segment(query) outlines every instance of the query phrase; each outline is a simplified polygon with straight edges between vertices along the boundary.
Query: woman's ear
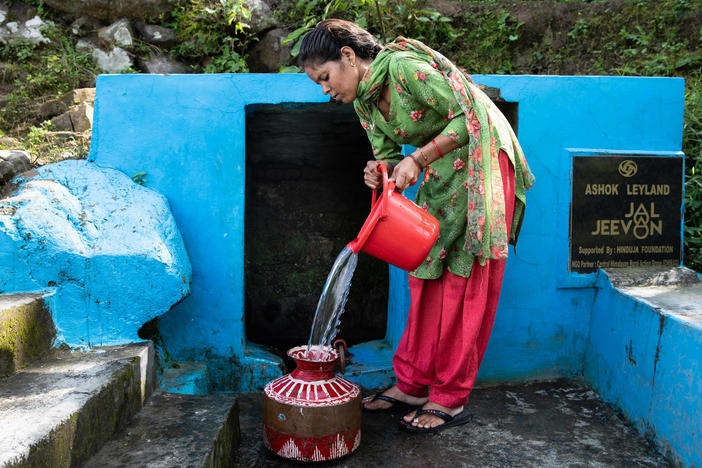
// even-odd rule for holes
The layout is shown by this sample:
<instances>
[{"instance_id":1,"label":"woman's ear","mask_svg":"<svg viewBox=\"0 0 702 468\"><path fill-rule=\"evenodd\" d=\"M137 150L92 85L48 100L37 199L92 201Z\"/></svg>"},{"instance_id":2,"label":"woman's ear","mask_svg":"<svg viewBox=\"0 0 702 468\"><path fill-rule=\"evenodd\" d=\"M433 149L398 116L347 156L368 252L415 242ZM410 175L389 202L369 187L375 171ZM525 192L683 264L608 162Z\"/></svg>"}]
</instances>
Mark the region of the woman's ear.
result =
<instances>
[{"instance_id":1,"label":"woman's ear","mask_svg":"<svg viewBox=\"0 0 702 468\"><path fill-rule=\"evenodd\" d=\"M348 60L348 61L350 65L355 67L356 65L356 55L354 51L351 47L347 46L343 46L340 50L342 58L343 59Z\"/></svg>"}]
</instances>

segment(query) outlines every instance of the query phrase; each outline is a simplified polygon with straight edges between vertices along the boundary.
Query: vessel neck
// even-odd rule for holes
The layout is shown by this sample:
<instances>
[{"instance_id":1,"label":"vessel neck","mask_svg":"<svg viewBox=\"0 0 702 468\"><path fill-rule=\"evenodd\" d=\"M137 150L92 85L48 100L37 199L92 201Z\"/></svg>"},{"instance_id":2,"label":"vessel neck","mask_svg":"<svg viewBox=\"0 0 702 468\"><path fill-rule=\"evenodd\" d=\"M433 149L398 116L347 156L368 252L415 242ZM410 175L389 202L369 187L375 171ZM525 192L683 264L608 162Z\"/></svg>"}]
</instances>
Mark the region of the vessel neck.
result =
<instances>
[{"instance_id":1,"label":"vessel neck","mask_svg":"<svg viewBox=\"0 0 702 468\"><path fill-rule=\"evenodd\" d=\"M291 376L296 379L301 381L308 382L321 381L330 380L335 377L335 373L331 370L303 370L298 368L291 372Z\"/></svg>"}]
</instances>

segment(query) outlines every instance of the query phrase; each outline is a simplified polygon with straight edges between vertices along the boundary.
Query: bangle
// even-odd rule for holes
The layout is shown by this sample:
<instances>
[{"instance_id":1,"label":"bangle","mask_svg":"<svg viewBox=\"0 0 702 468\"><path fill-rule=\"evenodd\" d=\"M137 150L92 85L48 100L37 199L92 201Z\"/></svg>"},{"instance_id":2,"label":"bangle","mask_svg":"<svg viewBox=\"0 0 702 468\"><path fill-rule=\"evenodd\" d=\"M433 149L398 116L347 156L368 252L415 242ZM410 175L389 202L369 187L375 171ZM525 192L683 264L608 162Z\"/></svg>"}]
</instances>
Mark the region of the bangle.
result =
<instances>
[{"instance_id":1,"label":"bangle","mask_svg":"<svg viewBox=\"0 0 702 468\"><path fill-rule=\"evenodd\" d=\"M423 151L421 147L416 149L418 151L420 155L418 159L420 160L420 164L423 168L429 165L431 163L430 162Z\"/></svg>"},{"instance_id":2,"label":"bangle","mask_svg":"<svg viewBox=\"0 0 702 468\"><path fill-rule=\"evenodd\" d=\"M438 144L436 143L435 139L433 139L431 140L439 155L439 158L443 157L444 155L439 148Z\"/></svg>"},{"instance_id":3,"label":"bangle","mask_svg":"<svg viewBox=\"0 0 702 468\"><path fill-rule=\"evenodd\" d=\"M418 160L413 154L409 154L407 157L413 158L411 159L419 166L420 170L423 170L424 168L420 162Z\"/></svg>"}]
</instances>

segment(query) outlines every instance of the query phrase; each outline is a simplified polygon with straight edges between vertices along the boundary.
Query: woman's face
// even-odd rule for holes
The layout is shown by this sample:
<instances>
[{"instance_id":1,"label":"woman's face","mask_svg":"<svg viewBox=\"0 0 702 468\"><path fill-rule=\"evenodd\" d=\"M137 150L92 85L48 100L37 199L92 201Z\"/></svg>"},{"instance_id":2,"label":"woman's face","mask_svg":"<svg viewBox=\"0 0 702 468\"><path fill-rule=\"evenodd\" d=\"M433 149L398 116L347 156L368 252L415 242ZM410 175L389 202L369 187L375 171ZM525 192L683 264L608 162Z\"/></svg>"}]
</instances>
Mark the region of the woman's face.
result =
<instances>
[{"instance_id":1,"label":"woman's face","mask_svg":"<svg viewBox=\"0 0 702 468\"><path fill-rule=\"evenodd\" d=\"M321 64L306 64L304 70L308 77L321 86L324 94L329 94L332 99L346 103L350 103L355 99L359 81L358 67L352 66L352 62L346 57L342 55L341 59L336 61L328 61Z\"/></svg>"}]
</instances>

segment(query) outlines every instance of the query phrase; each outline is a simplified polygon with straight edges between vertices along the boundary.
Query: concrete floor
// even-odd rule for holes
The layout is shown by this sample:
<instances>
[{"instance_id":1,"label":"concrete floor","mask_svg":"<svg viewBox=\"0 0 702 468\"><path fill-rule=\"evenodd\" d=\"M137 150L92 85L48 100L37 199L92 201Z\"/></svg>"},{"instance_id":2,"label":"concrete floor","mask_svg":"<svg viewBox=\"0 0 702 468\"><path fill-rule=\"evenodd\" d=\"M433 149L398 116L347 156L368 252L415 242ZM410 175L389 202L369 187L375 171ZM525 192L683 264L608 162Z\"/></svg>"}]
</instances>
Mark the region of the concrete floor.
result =
<instances>
[{"instance_id":1,"label":"concrete floor","mask_svg":"<svg viewBox=\"0 0 702 468\"><path fill-rule=\"evenodd\" d=\"M405 433L398 428L397 421L403 412L363 414L361 446L356 452L334 462L321 463L315 466L363 467L647 467L674 466L656 451L613 407L604 403L592 389L578 382L559 379L559 381L506 385L478 388L473 391L469 407L474 414L473 421L463 426L449 429L433 435L418 435ZM311 466L305 463L287 461L269 452L263 444L261 433L261 394L244 394L239 397L241 437L237 466L257 467Z\"/></svg>"}]
</instances>

